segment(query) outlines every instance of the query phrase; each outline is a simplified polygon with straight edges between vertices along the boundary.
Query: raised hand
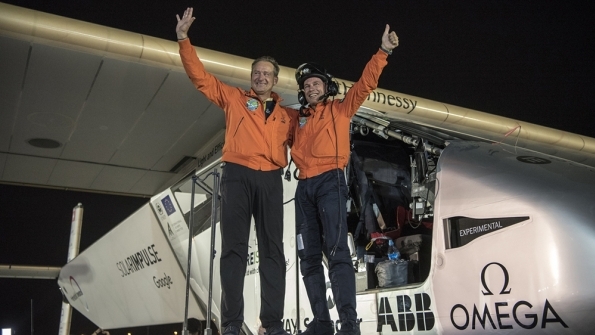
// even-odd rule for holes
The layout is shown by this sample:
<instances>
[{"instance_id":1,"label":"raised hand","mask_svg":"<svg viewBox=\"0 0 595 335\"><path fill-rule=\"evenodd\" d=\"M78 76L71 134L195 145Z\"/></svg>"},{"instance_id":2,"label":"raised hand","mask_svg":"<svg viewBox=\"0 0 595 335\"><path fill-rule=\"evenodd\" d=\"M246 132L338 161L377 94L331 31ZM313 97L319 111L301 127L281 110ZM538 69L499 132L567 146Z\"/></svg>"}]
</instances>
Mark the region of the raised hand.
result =
<instances>
[{"instance_id":1,"label":"raised hand","mask_svg":"<svg viewBox=\"0 0 595 335\"><path fill-rule=\"evenodd\" d=\"M193 12L193 8L192 7L188 7L184 12L182 17L181 19L177 13L176 16L178 22L176 28L176 32L178 40L184 39L188 37L187 33L191 25L194 21L195 17L192 16Z\"/></svg>"},{"instance_id":2,"label":"raised hand","mask_svg":"<svg viewBox=\"0 0 595 335\"><path fill-rule=\"evenodd\" d=\"M382 36L382 38L381 47L386 50L390 52L391 51L399 45L398 37L394 31L393 31L389 33L389 29L390 29L389 25L387 24L385 28L385 30Z\"/></svg>"}]
</instances>

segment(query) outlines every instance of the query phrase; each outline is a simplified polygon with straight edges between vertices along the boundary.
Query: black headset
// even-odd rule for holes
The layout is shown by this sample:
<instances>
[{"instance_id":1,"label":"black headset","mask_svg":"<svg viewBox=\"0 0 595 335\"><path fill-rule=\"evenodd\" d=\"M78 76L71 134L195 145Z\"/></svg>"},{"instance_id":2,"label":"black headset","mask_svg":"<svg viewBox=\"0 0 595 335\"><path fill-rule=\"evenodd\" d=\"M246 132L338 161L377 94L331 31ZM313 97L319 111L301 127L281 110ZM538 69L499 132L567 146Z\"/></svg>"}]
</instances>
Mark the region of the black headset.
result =
<instances>
[{"instance_id":1,"label":"black headset","mask_svg":"<svg viewBox=\"0 0 595 335\"><path fill-rule=\"evenodd\" d=\"M295 77L299 87L298 94L298 100L301 105L304 106L308 105L303 89L304 81L311 77L318 77L326 83L326 92L324 98L331 96L336 96L338 93L338 84L333 80L333 76L326 71L323 67L315 63L304 63L297 68L295 73Z\"/></svg>"}]
</instances>

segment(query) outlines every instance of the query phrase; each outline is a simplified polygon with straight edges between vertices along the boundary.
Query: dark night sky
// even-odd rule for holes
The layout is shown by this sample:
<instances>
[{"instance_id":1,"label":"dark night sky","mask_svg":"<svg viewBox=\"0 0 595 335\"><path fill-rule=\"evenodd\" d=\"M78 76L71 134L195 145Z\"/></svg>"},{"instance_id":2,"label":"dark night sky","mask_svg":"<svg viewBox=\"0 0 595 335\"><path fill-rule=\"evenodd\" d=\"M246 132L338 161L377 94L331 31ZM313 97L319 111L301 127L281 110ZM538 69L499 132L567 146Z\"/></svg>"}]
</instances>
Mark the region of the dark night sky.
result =
<instances>
[{"instance_id":1,"label":"dark night sky","mask_svg":"<svg viewBox=\"0 0 595 335\"><path fill-rule=\"evenodd\" d=\"M0 264L59 266L66 264L70 234L72 210L78 203L82 203L84 208L80 247L82 251L147 202L146 198L130 197L6 185L0 185ZM14 279L0 278L0 328L12 328L17 331L16 335L30 334L31 300L33 301L34 334L58 334L61 309L61 295L56 280L38 279ZM73 334L91 333L96 330L95 326L75 310L72 321Z\"/></svg>"},{"instance_id":2,"label":"dark night sky","mask_svg":"<svg viewBox=\"0 0 595 335\"><path fill-rule=\"evenodd\" d=\"M507 0L413 1L382 0L320 1L239 1L223 0L189 1L169 0L123 1L8 0L3 2L165 39L175 39L175 14L181 14L187 6L194 6L196 19L190 31L191 43L201 47L252 58L271 54L282 65L294 68L305 62L312 61L322 64L336 77L354 81L358 79L364 65L380 44L380 37L387 22L401 40L380 79L379 87L589 136L595 138L595 118L590 101L595 89L595 47L592 41L595 31L592 17L595 4L590 1ZM0 264L33 264L59 266L66 261L71 210L79 201L86 207L81 246L81 251L148 200L144 199L0 185L0 249ZM21 326L19 334L29 334L29 303L33 297L37 318L36 334L57 333L60 297L54 281L12 280L0 279L0 327L6 326L6 320L17 318ZM80 331L92 332L94 328L87 323ZM7 293L18 291L17 300Z\"/></svg>"}]
</instances>

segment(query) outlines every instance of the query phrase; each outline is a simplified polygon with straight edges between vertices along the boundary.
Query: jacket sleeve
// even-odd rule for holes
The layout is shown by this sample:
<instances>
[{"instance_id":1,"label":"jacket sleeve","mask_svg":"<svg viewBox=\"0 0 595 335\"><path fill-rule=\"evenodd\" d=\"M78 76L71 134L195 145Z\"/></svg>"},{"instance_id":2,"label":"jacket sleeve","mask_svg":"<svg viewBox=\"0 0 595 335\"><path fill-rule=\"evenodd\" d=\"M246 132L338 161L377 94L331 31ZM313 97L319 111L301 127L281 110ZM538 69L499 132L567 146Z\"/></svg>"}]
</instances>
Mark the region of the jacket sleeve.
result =
<instances>
[{"instance_id":1,"label":"jacket sleeve","mask_svg":"<svg viewBox=\"0 0 595 335\"><path fill-rule=\"evenodd\" d=\"M232 95L237 94L240 92L238 88L227 85L222 82L214 76L206 71L203 64L199 59L194 48L191 44L189 38L178 41L180 49L179 51L182 63L187 74L196 88L201 92L212 102L220 107L225 111L227 105L227 101L230 101Z\"/></svg>"},{"instance_id":2,"label":"jacket sleeve","mask_svg":"<svg viewBox=\"0 0 595 335\"><path fill-rule=\"evenodd\" d=\"M376 54L375 53L366 65L360 78L346 94L342 102L341 110L346 113L348 117L352 117L367 98L370 93L377 88L379 76L387 63L387 54L379 49Z\"/></svg>"}]
</instances>

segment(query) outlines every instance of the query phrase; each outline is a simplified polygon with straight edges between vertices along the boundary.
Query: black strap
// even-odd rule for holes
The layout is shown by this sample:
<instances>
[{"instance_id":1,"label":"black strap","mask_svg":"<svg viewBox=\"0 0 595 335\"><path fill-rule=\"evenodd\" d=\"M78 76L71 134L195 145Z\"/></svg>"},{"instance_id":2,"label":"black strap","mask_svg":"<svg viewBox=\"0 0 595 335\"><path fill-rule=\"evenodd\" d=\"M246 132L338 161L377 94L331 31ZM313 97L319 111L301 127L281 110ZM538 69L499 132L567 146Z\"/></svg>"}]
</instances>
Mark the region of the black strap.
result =
<instances>
[{"instance_id":1,"label":"black strap","mask_svg":"<svg viewBox=\"0 0 595 335\"><path fill-rule=\"evenodd\" d=\"M307 117L311 115L310 112L305 112L303 111L307 108L305 106L301 106L299 110L299 116L302 117Z\"/></svg>"},{"instance_id":2,"label":"black strap","mask_svg":"<svg viewBox=\"0 0 595 335\"><path fill-rule=\"evenodd\" d=\"M287 181L291 181L291 174L290 170L293 159L294 158L291 158L289 163L288 166L287 171L285 173L285 177L284 177Z\"/></svg>"},{"instance_id":3,"label":"black strap","mask_svg":"<svg viewBox=\"0 0 595 335\"><path fill-rule=\"evenodd\" d=\"M276 104L276 101L272 100L267 100L269 101L265 101L265 110L264 108L265 115L265 119L268 119L269 115L270 116L274 109Z\"/></svg>"}]
</instances>

